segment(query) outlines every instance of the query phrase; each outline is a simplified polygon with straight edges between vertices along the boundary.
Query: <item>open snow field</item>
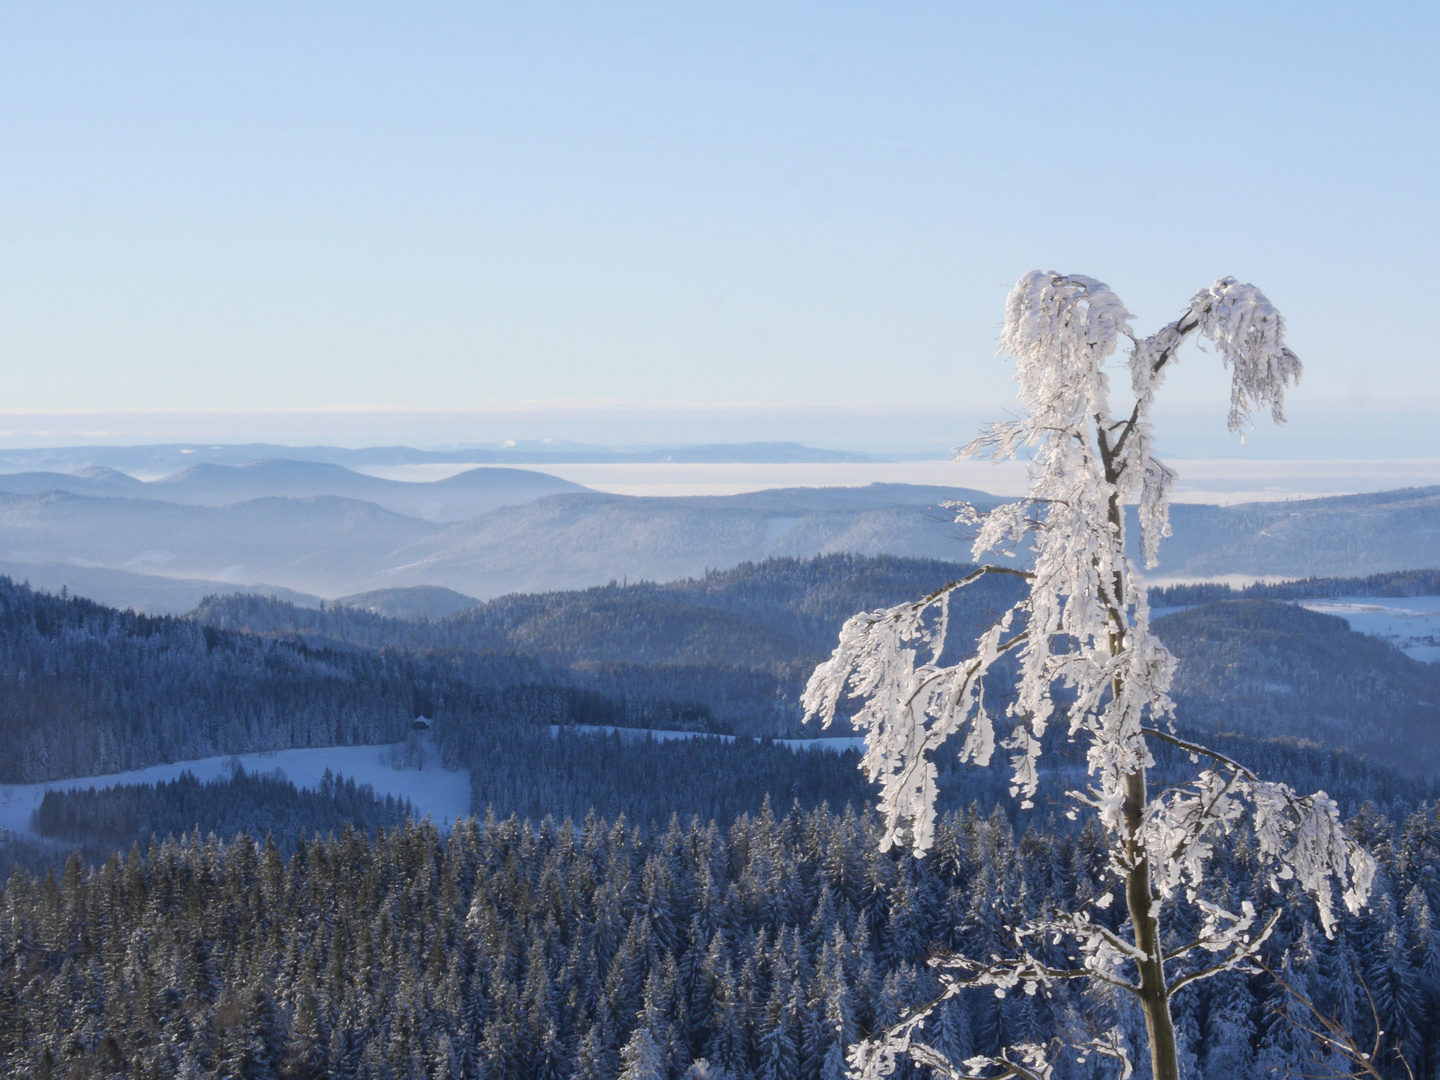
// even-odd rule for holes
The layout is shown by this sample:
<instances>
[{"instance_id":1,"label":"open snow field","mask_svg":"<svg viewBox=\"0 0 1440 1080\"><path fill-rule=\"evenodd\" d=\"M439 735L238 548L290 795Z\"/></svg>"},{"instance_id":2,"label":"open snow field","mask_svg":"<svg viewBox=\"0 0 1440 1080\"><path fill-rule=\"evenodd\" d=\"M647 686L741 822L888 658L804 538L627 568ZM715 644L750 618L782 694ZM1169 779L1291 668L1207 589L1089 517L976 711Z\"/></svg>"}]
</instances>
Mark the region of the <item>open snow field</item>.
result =
<instances>
[{"instance_id":1,"label":"open snow field","mask_svg":"<svg viewBox=\"0 0 1440 1080\"><path fill-rule=\"evenodd\" d=\"M1302 601L1300 605L1312 611L1344 617L1355 631L1378 637L1390 642L1415 659L1431 663L1440 662L1440 597L1407 597L1403 598L1367 597L1343 597Z\"/></svg>"},{"instance_id":2,"label":"open snow field","mask_svg":"<svg viewBox=\"0 0 1440 1080\"><path fill-rule=\"evenodd\" d=\"M30 831L30 819L48 790L102 789L125 784L154 784L174 780L187 770L203 782L229 775L237 761L247 772L270 773L278 769L300 789L318 790L325 770L373 787L377 794L409 799L417 817L428 816L439 827L446 829L456 820L470 813L470 778L468 770L447 771L431 760L421 769L398 769L382 760L390 746L371 745L297 749L210 758L149 767L133 771L23 785L0 785L0 828L22 833Z\"/></svg>"}]
</instances>

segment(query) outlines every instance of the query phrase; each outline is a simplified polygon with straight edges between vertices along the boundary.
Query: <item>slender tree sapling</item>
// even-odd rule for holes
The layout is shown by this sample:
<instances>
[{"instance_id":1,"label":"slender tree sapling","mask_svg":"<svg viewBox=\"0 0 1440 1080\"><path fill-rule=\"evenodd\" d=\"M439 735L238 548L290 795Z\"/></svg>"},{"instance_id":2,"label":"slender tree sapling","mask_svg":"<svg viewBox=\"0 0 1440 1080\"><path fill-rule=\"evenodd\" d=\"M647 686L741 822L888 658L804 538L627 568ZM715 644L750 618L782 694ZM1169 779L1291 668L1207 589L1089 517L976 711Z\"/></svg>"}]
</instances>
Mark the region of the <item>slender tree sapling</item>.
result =
<instances>
[{"instance_id":1,"label":"slender tree sapling","mask_svg":"<svg viewBox=\"0 0 1440 1080\"><path fill-rule=\"evenodd\" d=\"M960 453L1005 458L1029 452L1029 496L985 514L956 503L957 519L978 526L974 556L1028 548L1030 570L988 565L920 600L848 619L833 655L812 674L803 698L807 716L829 724L847 696L861 703L852 721L867 737L862 766L879 785L885 848L903 840L922 856L935 837L936 753L953 735L962 760L988 766L997 747L996 718L988 708L983 683L1001 657L1012 653L1020 670L1000 747L1008 752L1015 794L1028 807L1038 788L1042 737L1057 718L1086 748L1090 781L1086 790L1068 792L1078 811L1096 814L1107 838L1109 870L1122 886L1129 916L1128 933L1115 933L1086 910L1058 911L1014 929L1014 953L1004 958L939 958L943 996L851 1050L851 1074L866 1080L889 1075L901 1053L950 1077L1047 1077L1055 1064L1056 1046L1024 1045L955 1064L923 1041L924 1020L934 1006L969 985L1033 993L1067 979L1097 980L1136 996L1145 1019L1153 1077L1174 1080L1180 1075L1169 999L1185 985L1248 964L1279 918L1261 919L1249 900L1230 911L1201 892L1215 838L1245 820L1276 892L1295 885L1312 895L1325 933L1335 925L1334 893L1355 911L1367 898L1375 864L1342 830L1337 805L1323 791L1302 798L1284 784L1265 782L1232 759L1175 736L1169 690L1176 659L1151 633L1145 590L1127 553L1125 507L1136 503L1142 558L1152 567L1168 524L1168 494L1176 474L1157 458L1150 417L1154 398L1181 345L1194 335L1210 340L1232 373L1229 428L1240 433L1257 407L1282 422L1285 388L1300 377L1301 362L1284 343L1284 320L1259 289L1226 277L1196 294L1181 317L1147 338L1134 335L1130 314L1107 285L1087 277L1036 271L1023 277L1009 294L1001 348L1015 356L1023 416L990 427ZM1019 574L1029 592L981 635L972 654L957 663L945 662L949 600L957 590L993 573ZM1190 782L1158 792L1147 789L1151 739L1169 743L1205 763ZM1200 910L1201 929L1189 942L1167 942L1161 932L1162 906L1183 897ZM1106 366L1120 344L1128 344L1132 407L1112 413ZM1114 1057L1127 1077L1131 1066L1119 1032L1114 1030L1072 1051ZM1074 966L1056 969L1036 954L1043 940L1071 944Z\"/></svg>"}]
</instances>

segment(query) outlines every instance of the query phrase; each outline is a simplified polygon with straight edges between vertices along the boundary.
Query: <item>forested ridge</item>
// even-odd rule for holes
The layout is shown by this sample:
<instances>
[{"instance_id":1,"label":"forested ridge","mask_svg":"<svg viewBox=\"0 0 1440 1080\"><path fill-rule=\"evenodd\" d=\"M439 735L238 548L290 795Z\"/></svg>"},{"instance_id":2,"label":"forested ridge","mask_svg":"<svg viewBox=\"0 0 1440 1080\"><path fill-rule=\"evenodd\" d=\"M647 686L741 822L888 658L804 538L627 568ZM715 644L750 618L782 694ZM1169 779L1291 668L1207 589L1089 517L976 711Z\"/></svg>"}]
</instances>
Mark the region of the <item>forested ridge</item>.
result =
<instances>
[{"instance_id":1,"label":"forested ridge","mask_svg":"<svg viewBox=\"0 0 1440 1080\"><path fill-rule=\"evenodd\" d=\"M718 726L703 704L662 699L636 679L623 679L611 694L603 677L576 678L542 661L512 653L432 652L358 648L335 641L320 643L293 635L264 636L220 630L189 619L122 613L80 598L38 593L0 577L0 782L28 782L137 768L155 763L292 747L389 743L402 738L417 714L463 723L594 723L710 730Z\"/></svg>"},{"instance_id":2,"label":"forested ridge","mask_svg":"<svg viewBox=\"0 0 1440 1080\"><path fill-rule=\"evenodd\" d=\"M0 579L0 778L14 782L119 770L159 762L267 747L391 741L399 736L401 721L412 712L413 682L404 670L380 656L343 655L305 645L222 633L182 619L149 617L116 611L76 597L52 597Z\"/></svg>"},{"instance_id":3,"label":"forested ridge","mask_svg":"<svg viewBox=\"0 0 1440 1080\"><path fill-rule=\"evenodd\" d=\"M1403 771L1426 776L1440 771L1440 666L1416 661L1383 640L1351 631L1343 619L1274 600L1224 600L1157 619L1155 631L1179 659L1173 691L1180 720L1196 729L1241 732L1254 736L1293 735L1323 746L1348 746Z\"/></svg>"},{"instance_id":4,"label":"forested ridge","mask_svg":"<svg viewBox=\"0 0 1440 1080\"><path fill-rule=\"evenodd\" d=\"M541 660L583 678L583 684L612 697L635 696L637 687L652 696L703 703L725 730L754 735L802 735L796 701L810 670L832 647L841 623L858 610L885 607L953 580L972 567L934 560L830 555L810 559L776 558L666 584L642 582L569 591L504 596L447 619L397 619L341 606L315 610L255 596L215 597L202 604L192 617L215 628L368 648L449 653L516 653ZM1015 582L990 578L968 594L955 610L957 624L977 627L1014 600Z\"/></svg>"},{"instance_id":5,"label":"forested ridge","mask_svg":"<svg viewBox=\"0 0 1440 1080\"><path fill-rule=\"evenodd\" d=\"M1177 584L1150 590L1151 607L1182 606L1241 599L1295 600L1345 596L1398 598L1440 595L1440 569L1390 572L1355 578L1333 577L1312 577L1293 581L1257 582L1241 587L1220 583Z\"/></svg>"},{"instance_id":6,"label":"forested ridge","mask_svg":"<svg viewBox=\"0 0 1440 1080\"><path fill-rule=\"evenodd\" d=\"M252 597L218 598L195 613L201 621L268 634L294 633L377 648L390 644L432 649L508 648L590 674L596 690L622 695L627 682L650 687L660 699L702 701L726 731L797 734L798 692L816 663L828 654L846 617L923 594L972 570L968 565L889 557L837 555L806 560L774 559L663 586L647 583L501 598L448 620L398 620L345 610L316 611ZM1207 605L1158 618L1155 630L1180 659L1175 692L1182 726L1198 732L1239 732L1260 738L1293 737L1364 752L1405 771L1428 775L1440 766L1440 667L1416 661L1385 642L1352 631L1341 618L1313 613L1281 601L1319 595L1416 595L1439 591L1434 570L1355 579L1330 579L1254 586L1238 592L1225 586L1176 586L1152 592L1154 607ZM966 646L1021 590L1017 578L988 577L956 595L950 614L956 647Z\"/></svg>"},{"instance_id":7,"label":"forested ridge","mask_svg":"<svg viewBox=\"0 0 1440 1080\"><path fill-rule=\"evenodd\" d=\"M886 607L965 575L974 566L933 560L836 554L806 559L779 557L669 583L636 582L569 591L506 595L446 619L399 619L341 606L313 609L256 596L226 596L207 599L192 615L197 621L219 628L271 635L296 635L377 648L520 651L569 663L652 662L766 667L829 652L841 622L858 611ZM974 622L1012 602L1018 591L1013 580L991 577L966 593L956 610L965 621Z\"/></svg>"},{"instance_id":8,"label":"forested ridge","mask_svg":"<svg viewBox=\"0 0 1440 1080\"><path fill-rule=\"evenodd\" d=\"M150 617L116 611L80 598L50 596L0 578L0 781L24 782L129 769L159 762L292 747L394 742L417 714L440 717L450 731L508 724L604 724L794 737L819 733L799 724L798 691L848 615L923 593L965 572L963 564L827 555L813 560L775 559L668 585L639 584L501 599L447 620L398 620L341 607L317 611L254 597L212 598L190 618ZM1157 620L1157 632L1182 660L1177 687L1181 726L1198 731L1237 731L1263 738L1306 737L1373 755L1400 768L1423 773L1433 768L1440 672L1334 619L1270 601L1247 599L1212 604ZM964 646L1016 593L1013 578L989 578L964 591L952 610L952 641Z\"/></svg>"}]
</instances>

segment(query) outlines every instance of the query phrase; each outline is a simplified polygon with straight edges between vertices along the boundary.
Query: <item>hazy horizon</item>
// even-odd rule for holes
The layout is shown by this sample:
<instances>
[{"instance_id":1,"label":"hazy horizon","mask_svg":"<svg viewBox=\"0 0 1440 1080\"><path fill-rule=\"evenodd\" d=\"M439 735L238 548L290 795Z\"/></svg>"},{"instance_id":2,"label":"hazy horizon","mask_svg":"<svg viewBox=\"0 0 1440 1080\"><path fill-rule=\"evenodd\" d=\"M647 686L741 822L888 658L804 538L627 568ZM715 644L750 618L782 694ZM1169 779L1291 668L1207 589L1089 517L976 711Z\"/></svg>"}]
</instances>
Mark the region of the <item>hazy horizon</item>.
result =
<instances>
[{"instance_id":1,"label":"hazy horizon","mask_svg":"<svg viewBox=\"0 0 1440 1080\"><path fill-rule=\"evenodd\" d=\"M983 425L1012 415L1011 403L895 407L878 404L865 408L804 403L744 403L567 401L510 403L473 409L385 409L361 407L302 410L144 410L0 411L0 449L193 444L370 447L401 445L423 450L478 448L505 443L550 441L602 447L635 447L792 442L823 449L886 455L939 457L973 437ZM1287 424L1277 427L1264 420L1242 438L1226 430L1224 401L1194 401L1155 410L1161 456L1184 459L1407 461L1440 457L1433 421L1440 403L1423 398L1368 401L1314 401L1298 396L1287 404Z\"/></svg>"}]
</instances>

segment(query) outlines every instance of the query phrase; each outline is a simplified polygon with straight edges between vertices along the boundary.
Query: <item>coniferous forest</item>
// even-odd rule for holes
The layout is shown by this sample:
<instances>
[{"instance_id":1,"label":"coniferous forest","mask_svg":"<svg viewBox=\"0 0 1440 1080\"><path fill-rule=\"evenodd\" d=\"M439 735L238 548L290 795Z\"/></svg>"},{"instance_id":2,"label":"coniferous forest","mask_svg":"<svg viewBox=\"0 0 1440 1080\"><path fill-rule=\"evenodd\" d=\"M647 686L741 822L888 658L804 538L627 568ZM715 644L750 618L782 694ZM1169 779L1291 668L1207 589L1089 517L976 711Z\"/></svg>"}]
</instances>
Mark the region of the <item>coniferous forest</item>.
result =
<instances>
[{"instance_id":1,"label":"coniferous forest","mask_svg":"<svg viewBox=\"0 0 1440 1080\"><path fill-rule=\"evenodd\" d=\"M245 598L213 599L189 618L150 618L0 582L0 758L9 782L36 781L210 755L404 739L415 715L429 716L441 761L470 770L474 817L447 834L409 818L407 806L336 776L312 792L265 773L46 795L29 837L0 846L0 1060L9 1076L493 1078L512 1080L837 1080L846 1047L936 991L926 961L954 950L978 956L1007 950L1009 929L1038 910L1086 905L1111 888L1095 832L1063 816L1085 760L1058 728L1046 737L1050 778L1028 811L1009 796L1007 774L940 760L940 840L926 859L878 851L879 828L856 753L793 749L768 737L818 734L796 725L798 687L850 611L893 602L964 572L954 564L850 557L772 561L669 586L642 584L501 600L448 620L401 620ZM1169 598L1196 607L1157 624L1194 678L1177 686L1181 724L1265 775L1329 794L1381 864L1372 902L1327 941L1304 900L1290 896L1265 962L1366 1044L1380 1026L1386 1075L1440 1076L1440 801L1424 746L1396 760L1433 714L1434 672L1333 618L1289 607L1276 595ZM1287 1074L1317 1051L1291 1001L1266 974L1228 974L1187 987L1174 1004L1189 1073L1210 1080ZM946 1004L928 1030L955 1061L1017 1042L1122 1026L1138 1049L1144 1029L1128 1003L1102 991L1059 990L1049 997L972 991ZM1219 854L1214 899L1271 909L1278 901L1239 832ZM1004 581L955 610L956 623L979 626L1011 595ZM1191 771L1187 755L1157 746L1154 780L1172 784ZM594 731L595 725L688 730L697 737L668 742ZM1179 942L1198 916L1183 904L1165 924ZM1056 1076L1109 1076L1101 1062L1070 1063Z\"/></svg>"},{"instance_id":2,"label":"coniferous forest","mask_svg":"<svg viewBox=\"0 0 1440 1080\"><path fill-rule=\"evenodd\" d=\"M962 811L943 820L935 850L925 861L877 851L877 832L865 815L820 808L777 815L767 806L725 828L698 820L654 830L591 815L582 821L468 820L447 837L415 824L369 836L355 829L301 840L287 858L272 841L174 838L87 869L78 857L43 878L13 877L0 902L0 1050L10 1076L513 1078L517 1080L653 1080L684 1075L833 1080L843 1074L843 1047L934 990L924 961L944 949L984 955L1007 947L1009 925L1051 903L1072 907L1108 888L1094 830L1014 829L1001 812ZM1332 941L1315 932L1303 904L1285 916L1271 946L1271 964L1364 1038L1375 1015L1421 1076L1432 1076L1440 1046L1440 817L1429 807L1393 822L1367 809L1352 823L1381 858L1380 885L1366 913L1345 920ZM1196 1075L1216 1080L1268 1075L1305 1060L1314 1047L1286 1018L1287 1000L1266 977L1229 974L1190 987L1174 1003L1186 1055ZM928 1035L958 1059L1018 1040L1118 1023L1140 1038L1129 1004L1098 993L998 997L989 989L949 1001ZM1224 853L1220 889L1268 905L1272 896L1239 844ZM1183 938L1195 913L1179 911L1171 932Z\"/></svg>"},{"instance_id":3,"label":"coniferous forest","mask_svg":"<svg viewBox=\"0 0 1440 1080\"><path fill-rule=\"evenodd\" d=\"M375 794L371 787L326 773L316 791L299 789L280 774L248 774L240 767L229 777L202 783L189 772L168 783L119 785L95 790L47 791L35 815L34 827L39 836L68 843L87 844L99 850L145 842L152 837L184 834L187 830L227 836L245 832L274 837L291 849L301 835L351 826L366 831L402 824L412 816L409 802Z\"/></svg>"}]
</instances>

